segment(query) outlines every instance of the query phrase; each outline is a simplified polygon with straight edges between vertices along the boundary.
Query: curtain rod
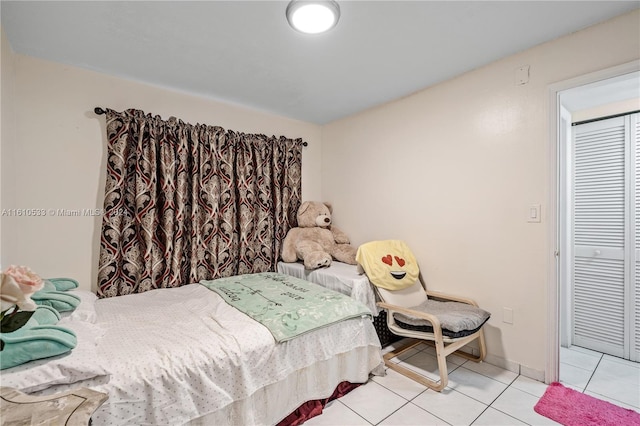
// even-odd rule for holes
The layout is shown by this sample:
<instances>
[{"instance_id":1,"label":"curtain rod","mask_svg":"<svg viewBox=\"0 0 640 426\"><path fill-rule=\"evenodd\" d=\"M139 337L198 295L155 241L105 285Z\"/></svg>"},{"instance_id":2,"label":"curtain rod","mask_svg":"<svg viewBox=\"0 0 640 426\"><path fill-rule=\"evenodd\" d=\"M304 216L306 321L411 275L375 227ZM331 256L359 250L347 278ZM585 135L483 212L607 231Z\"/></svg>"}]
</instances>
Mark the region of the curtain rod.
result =
<instances>
[{"instance_id":1,"label":"curtain rod","mask_svg":"<svg viewBox=\"0 0 640 426\"><path fill-rule=\"evenodd\" d=\"M103 115L107 113L106 112L103 108L99 107L95 107L94 110L95 114L99 115ZM307 145L309 144L305 141L303 141L302 144L305 147L309 146Z\"/></svg>"}]
</instances>

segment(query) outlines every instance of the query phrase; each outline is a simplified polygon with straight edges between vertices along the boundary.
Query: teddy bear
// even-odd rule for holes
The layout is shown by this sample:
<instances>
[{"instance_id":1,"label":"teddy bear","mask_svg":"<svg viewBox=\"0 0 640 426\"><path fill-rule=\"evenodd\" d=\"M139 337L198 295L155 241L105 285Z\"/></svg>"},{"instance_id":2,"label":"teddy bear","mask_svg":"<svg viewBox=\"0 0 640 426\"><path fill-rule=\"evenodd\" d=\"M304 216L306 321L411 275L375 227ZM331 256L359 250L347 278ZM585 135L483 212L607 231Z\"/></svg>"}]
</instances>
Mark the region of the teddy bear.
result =
<instances>
[{"instance_id":1,"label":"teddy bear","mask_svg":"<svg viewBox=\"0 0 640 426\"><path fill-rule=\"evenodd\" d=\"M329 266L333 259L348 264L356 265L356 248L350 244L350 240L346 234L332 225L332 207L330 203L313 201L306 201L299 208L297 214L298 227L289 230L283 242L282 253L281 257L284 262L295 263L298 259L304 262L305 269L311 270Z\"/></svg>"}]
</instances>

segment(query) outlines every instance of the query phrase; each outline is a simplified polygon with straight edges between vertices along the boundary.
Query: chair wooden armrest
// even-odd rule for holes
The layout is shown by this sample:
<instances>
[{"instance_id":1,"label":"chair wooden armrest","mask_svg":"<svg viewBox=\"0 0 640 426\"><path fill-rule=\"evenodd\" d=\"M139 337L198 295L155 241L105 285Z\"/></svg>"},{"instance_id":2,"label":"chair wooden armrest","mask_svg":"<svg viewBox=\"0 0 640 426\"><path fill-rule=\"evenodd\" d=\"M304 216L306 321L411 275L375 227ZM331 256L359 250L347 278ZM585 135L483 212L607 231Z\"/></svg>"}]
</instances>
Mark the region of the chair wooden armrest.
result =
<instances>
[{"instance_id":1,"label":"chair wooden armrest","mask_svg":"<svg viewBox=\"0 0 640 426\"><path fill-rule=\"evenodd\" d=\"M478 304L474 300L440 292L432 291L427 290L426 293L429 298L439 299L447 301L452 301L459 302L472 305L478 307Z\"/></svg>"}]
</instances>

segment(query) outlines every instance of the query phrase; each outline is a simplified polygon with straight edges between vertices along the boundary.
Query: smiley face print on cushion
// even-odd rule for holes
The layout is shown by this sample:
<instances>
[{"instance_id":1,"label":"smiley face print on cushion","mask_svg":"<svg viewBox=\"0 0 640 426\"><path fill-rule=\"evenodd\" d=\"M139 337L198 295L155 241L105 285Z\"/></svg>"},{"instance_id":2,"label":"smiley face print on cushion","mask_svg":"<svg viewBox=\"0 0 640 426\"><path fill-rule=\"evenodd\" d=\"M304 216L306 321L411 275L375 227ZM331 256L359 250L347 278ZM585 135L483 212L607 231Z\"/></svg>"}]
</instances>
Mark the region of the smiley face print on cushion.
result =
<instances>
[{"instance_id":1,"label":"smiley face print on cushion","mask_svg":"<svg viewBox=\"0 0 640 426\"><path fill-rule=\"evenodd\" d=\"M359 247L356 255L356 259L366 273L369 279L374 285L390 290L398 290L406 288L412 285L418 280L419 272L419 268L416 260L413 254L406 244L400 240L386 240L382 241L374 241L363 244Z\"/></svg>"}]
</instances>

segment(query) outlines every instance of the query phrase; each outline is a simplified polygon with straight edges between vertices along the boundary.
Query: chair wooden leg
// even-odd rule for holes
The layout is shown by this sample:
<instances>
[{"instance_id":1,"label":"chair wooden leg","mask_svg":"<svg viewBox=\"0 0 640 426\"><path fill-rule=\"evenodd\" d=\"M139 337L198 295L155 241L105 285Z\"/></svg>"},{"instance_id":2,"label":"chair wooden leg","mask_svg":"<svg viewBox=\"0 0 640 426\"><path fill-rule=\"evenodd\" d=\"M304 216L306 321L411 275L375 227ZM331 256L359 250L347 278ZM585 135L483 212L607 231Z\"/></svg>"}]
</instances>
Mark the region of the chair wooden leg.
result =
<instances>
[{"instance_id":1,"label":"chair wooden leg","mask_svg":"<svg viewBox=\"0 0 640 426\"><path fill-rule=\"evenodd\" d=\"M396 363L389 361L385 360L385 365L391 369L409 378L434 390L439 392L446 387L446 380L447 376L445 371L445 381L442 381L442 372L441 375L441 381L434 381L427 378L416 373L411 370L401 366Z\"/></svg>"},{"instance_id":2,"label":"chair wooden leg","mask_svg":"<svg viewBox=\"0 0 640 426\"><path fill-rule=\"evenodd\" d=\"M440 381L431 380L407 368L401 366L390 360L425 341L412 339L410 342L393 351L389 352L383 356L384 362L387 367L407 377L432 389L439 392L447 386L448 382L448 375L446 361L446 356L444 352L444 346L442 342L439 341L440 349L436 348L438 364L438 368L440 376Z\"/></svg>"},{"instance_id":3,"label":"chair wooden leg","mask_svg":"<svg viewBox=\"0 0 640 426\"><path fill-rule=\"evenodd\" d=\"M462 357L479 363L483 361L486 356L486 347L484 335L484 331L481 329L478 333L478 336L473 340L477 339L479 347L479 355L475 356L466 352L460 350L454 351L455 354Z\"/></svg>"},{"instance_id":4,"label":"chair wooden leg","mask_svg":"<svg viewBox=\"0 0 640 426\"><path fill-rule=\"evenodd\" d=\"M470 360L477 362L483 361L486 355L486 348L483 330L480 330L476 336L465 341L452 342L445 346L444 342L440 340L434 341L428 341L412 339L406 344L397 349L385 354L383 358L386 366L395 371L438 392L445 388L448 383L448 373L446 361L446 356L452 353ZM430 380L419 374L390 360L421 343L431 344L435 346L440 381ZM479 341L479 356L472 355L459 349L455 349L467 344L476 339Z\"/></svg>"},{"instance_id":5,"label":"chair wooden leg","mask_svg":"<svg viewBox=\"0 0 640 426\"><path fill-rule=\"evenodd\" d=\"M479 355L477 356L471 354L467 352L463 351L459 349L449 353L446 355L452 354L477 362L482 362L486 356L486 347L484 335L483 330L480 330L478 336L468 342L464 343L466 344L476 339L478 340L479 348ZM435 341L424 341L422 342L435 348Z\"/></svg>"},{"instance_id":6,"label":"chair wooden leg","mask_svg":"<svg viewBox=\"0 0 640 426\"><path fill-rule=\"evenodd\" d=\"M438 368L441 380L440 381L439 389L434 388L434 390L440 391L446 387L448 383L448 373L446 361L446 356L444 344L442 341L436 341L435 343L437 359L438 363Z\"/></svg>"},{"instance_id":7,"label":"chair wooden leg","mask_svg":"<svg viewBox=\"0 0 640 426\"><path fill-rule=\"evenodd\" d=\"M423 342L423 340L417 339L409 339L409 341L405 344L396 349L393 350L384 355L385 363L387 359L391 359L402 354L403 353L416 346Z\"/></svg>"}]
</instances>

